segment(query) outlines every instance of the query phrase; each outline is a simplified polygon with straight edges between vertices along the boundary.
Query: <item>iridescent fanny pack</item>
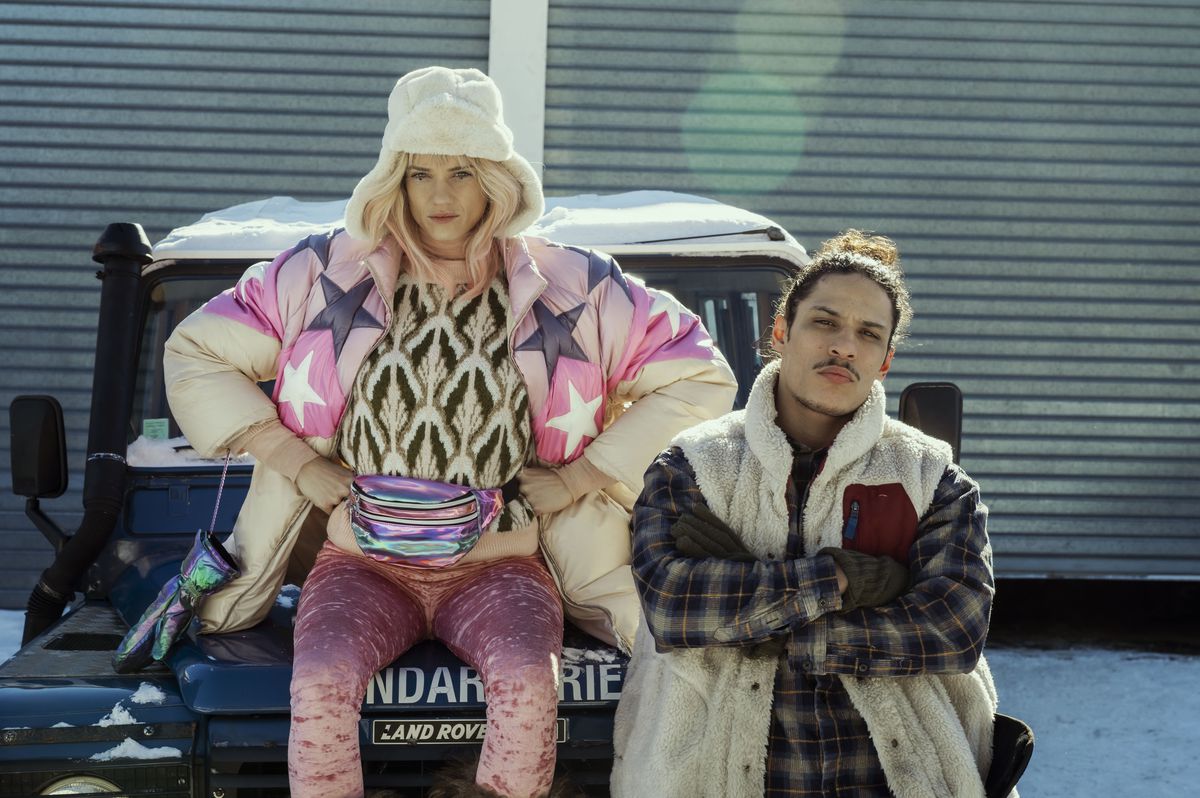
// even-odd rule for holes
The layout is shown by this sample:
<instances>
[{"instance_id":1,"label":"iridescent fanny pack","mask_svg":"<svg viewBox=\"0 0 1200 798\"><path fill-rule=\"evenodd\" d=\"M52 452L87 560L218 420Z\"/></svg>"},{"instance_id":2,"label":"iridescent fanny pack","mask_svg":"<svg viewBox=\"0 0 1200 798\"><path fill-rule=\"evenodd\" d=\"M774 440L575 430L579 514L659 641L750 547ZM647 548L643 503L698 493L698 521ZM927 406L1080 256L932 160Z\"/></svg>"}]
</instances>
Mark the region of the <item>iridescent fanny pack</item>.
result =
<instances>
[{"instance_id":1,"label":"iridescent fanny pack","mask_svg":"<svg viewBox=\"0 0 1200 798\"><path fill-rule=\"evenodd\" d=\"M369 475L356 477L352 483L349 506L351 526L357 542L364 554L377 560L421 567L441 567L451 565L468 553L499 513L505 502L502 489L477 489L441 482L399 476Z\"/></svg>"}]
</instances>

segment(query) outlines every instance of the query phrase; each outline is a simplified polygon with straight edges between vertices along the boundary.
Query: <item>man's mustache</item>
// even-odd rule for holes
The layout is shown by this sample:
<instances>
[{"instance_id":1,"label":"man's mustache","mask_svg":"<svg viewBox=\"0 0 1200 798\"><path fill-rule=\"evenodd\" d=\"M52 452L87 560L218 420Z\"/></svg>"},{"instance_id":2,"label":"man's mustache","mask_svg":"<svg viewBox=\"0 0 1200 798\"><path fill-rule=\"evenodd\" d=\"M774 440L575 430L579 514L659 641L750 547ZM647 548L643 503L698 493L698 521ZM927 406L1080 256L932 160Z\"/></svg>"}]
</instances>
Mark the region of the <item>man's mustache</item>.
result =
<instances>
[{"instance_id":1,"label":"man's mustache","mask_svg":"<svg viewBox=\"0 0 1200 798\"><path fill-rule=\"evenodd\" d=\"M836 366L844 369L851 373L857 380L861 380L861 376L857 370L850 361L843 360L832 357L814 366L814 371L831 366Z\"/></svg>"}]
</instances>

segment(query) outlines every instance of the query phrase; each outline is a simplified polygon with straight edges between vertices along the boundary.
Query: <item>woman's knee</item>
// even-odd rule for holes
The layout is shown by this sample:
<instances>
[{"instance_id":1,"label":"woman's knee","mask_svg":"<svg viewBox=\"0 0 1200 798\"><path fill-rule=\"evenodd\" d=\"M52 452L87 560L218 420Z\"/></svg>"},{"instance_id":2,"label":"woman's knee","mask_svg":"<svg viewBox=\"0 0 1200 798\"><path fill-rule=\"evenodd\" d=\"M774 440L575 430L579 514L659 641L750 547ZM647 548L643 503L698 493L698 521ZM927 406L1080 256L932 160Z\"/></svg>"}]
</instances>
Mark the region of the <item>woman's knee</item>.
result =
<instances>
[{"instance_id":1,"label":"woman's knee","mask_svg":"<svg viewBox=\"0 0 1200 798\"><path fill-rule=\"evenodd\" d=\"M555 665L556 661L548 657L543 661L510 663L498 663L485 681L488 703L515 704L531 707L557 707L559 677Z\"/></svg>"},{"instance_id":2,"label":"woman's knee","mask_svg":"<svg viewBox=\"0 0 1200 798\"><path fill-rule=\"evenodd\" d=\"M302 658L298 656L294 663L290 690L293 709L314 703L326 706L350 706L357 711L363 699L365 684L355 663L335 656L308 657Z\"/></svg>"}]
</instances>

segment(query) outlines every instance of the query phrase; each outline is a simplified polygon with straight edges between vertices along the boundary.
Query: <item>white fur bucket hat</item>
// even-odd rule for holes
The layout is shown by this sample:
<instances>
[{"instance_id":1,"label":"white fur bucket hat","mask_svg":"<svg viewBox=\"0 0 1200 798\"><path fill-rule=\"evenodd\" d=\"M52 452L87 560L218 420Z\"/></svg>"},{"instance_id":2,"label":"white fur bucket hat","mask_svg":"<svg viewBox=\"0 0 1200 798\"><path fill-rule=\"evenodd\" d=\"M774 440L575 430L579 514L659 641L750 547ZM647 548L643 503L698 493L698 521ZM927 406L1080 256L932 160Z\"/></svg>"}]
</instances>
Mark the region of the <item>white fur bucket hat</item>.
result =
<instances>
[{"instance_id":1,"label":"white fur bucket hat","mask_svg":"<svg viewBox=\"0 0 1200 798\"><path fill-rule=\"evenodd\" d=\"M499 89L488 76L475 68L455 69L434 66L408 72L397 81L388 100L388 119L377 164L359 181L346 207L346 230L352 237L367 239L363 215L366 201L389 175L399 153L438 155L465 155L499 162L520 182L523 202L512 220L503 232L507 237L521 232L544 213L544 201L540 180L529 162L513 150L513 134L503 119Z\"/></svg>"}]
</instances>

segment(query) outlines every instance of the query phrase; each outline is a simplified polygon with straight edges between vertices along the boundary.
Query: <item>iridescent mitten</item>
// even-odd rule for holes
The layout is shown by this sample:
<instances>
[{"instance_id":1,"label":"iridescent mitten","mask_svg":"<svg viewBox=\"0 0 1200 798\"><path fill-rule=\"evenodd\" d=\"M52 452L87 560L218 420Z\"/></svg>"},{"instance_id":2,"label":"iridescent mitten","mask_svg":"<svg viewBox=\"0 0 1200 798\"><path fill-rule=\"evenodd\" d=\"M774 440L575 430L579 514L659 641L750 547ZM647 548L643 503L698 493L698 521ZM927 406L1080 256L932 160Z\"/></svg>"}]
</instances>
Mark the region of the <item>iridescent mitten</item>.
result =
<instances>
[{"instance_id":1,"label":"iridescent mitten","mask_svg":"<svg viewBox=\"0 0 1200 798\"><path fill-rule=\"evenodd\" d=\"M113 667L119 674L142 670L153 661L161 661L190 623L204 598L237 577L240 572L232 558L211 532L199 531L193 546L182 563L180 575L172 577L162 588L138 621L130 629L113 655Z\"/></svg>"}]
</instances>

